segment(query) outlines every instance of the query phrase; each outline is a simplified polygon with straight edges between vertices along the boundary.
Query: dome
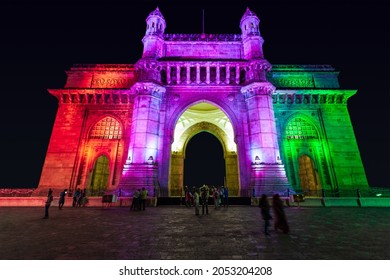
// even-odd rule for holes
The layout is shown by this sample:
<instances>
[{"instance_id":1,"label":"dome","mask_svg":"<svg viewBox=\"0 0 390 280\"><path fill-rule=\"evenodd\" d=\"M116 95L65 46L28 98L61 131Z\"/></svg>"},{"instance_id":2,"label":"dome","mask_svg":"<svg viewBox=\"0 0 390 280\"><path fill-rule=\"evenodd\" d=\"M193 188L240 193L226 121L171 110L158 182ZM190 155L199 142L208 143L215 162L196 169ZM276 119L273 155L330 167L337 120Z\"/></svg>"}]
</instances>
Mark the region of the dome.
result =
<instances>
[{"instance_id":1,"label":"dome","mask_svg":"<svg viewBox=\"0 0 390 280\"><path fill-rule=\"evenodd\" d=\"M246 11L241 19L240 24L241 25L244 20L250 17L254 17L258 20L259 20L256 14L249 9L249 7L247 7Z\"/></svg>"},{"instance_id":2,"label":"dome","mask_svg":"<svg viewBox=\"0 0 390 280\"><path fill-rule=\"evenodd\" d=\"M158 7L148 15L147 20L151 17L155 17L155 16L159 17L163 20L165 21L164 17L163 16Z\"/></svg>"}]
</instances>

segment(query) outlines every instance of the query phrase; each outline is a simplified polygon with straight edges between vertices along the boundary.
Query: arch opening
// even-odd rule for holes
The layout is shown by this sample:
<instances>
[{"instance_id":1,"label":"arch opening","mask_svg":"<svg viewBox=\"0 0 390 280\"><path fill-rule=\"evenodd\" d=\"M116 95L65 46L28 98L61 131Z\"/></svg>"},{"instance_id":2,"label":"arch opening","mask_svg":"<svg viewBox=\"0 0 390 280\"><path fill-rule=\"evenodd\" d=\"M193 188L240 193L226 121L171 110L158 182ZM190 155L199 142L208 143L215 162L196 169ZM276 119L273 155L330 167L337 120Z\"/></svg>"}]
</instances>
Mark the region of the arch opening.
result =
<instances>
[{"instance_id":1,"label":"arch opening","mask_svg":"<svg viewBox=\"0 0 390 280\"><path fill-rule=\"evenodd\" d=\"M108 156L102 155L98 157L94 163L93 168L91 174L91 178L89 188L89 192L91 196L99 196L103 194L106 190L108 186L109 176L109 161L107 157Z\"/></svg>"},{"instance_id":2,"label":"arch opening","mask_svg":"<svg viewBox=\"0 0 390 280\"><path fill-rule=\"evenodd\" d=\"M237 153L237 146L234 140L234 135L233 126L228 116L219 108L212 104L205 102L200 102L187 108L177 120L174 130L174 140L171 146L168 192L169 196L180 196L185 185L198 186L205 184L223 185L229 187L229 193L233 196L239 195L239 173ZM204 160L201 165L196 163L191 163L191 159L187 160L186 155L187 151L191 154L191 146L196 144L197 140L201 142L200 146L204 146L203 151L198 152L201 155L204 150L203 158L207 158L212 151L220 149L220 154L213 157L212 161L219 160L222 165L215 179L202 168L206 163ZM187 177L189 171L199 175L205 173L204 177L191 179L192 174ZM217 143L220 148L209 148L212 142ZM189 150L186 149L189 144ZM212 170L213 166L208 169Z\"/></svg>"},{"instance_id":3,"label":"arch opening","mask_svg":"<svg viewBox=\"0 0 390 280\"><path fill-rule=\"evenodd\" d=\"M186 147L184 165L184 185L189 187L196 186L198 187L204 184L211 186L220 186L224 185L226 173L225 162L222 144L220 142L215 136L208 132L200 132L190 139Z\"/></svg>"}]
</instances>

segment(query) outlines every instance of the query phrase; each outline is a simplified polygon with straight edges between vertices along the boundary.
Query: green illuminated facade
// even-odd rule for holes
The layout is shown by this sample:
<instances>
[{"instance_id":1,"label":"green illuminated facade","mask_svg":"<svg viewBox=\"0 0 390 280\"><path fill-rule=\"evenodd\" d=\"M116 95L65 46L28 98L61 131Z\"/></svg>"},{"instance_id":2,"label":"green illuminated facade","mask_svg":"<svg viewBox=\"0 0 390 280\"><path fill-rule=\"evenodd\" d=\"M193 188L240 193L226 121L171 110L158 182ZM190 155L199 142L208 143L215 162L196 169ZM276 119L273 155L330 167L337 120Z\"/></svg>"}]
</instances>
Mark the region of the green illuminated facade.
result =
<instances>
[{"instance_id":1,"label":"green illuminated facade","mask_svg":"<svg viewBox=\"0 0 390 280\"><path fill-rule=\"evenodd\" d=\"M315 196L320 196L323 191L328 195L336 196L354 192L358 189L363 191L369 188L351 122L347 106L348 99L355 94L357 90L344 90L339 88L338 73L335 69L328 65L273 65L273 69L269 74L268 79L276 87L276 91L273 95L273 101L278 137L282 160L285 166L289 182L295 191L308 193Z\"/></svg>"}]
</instances>

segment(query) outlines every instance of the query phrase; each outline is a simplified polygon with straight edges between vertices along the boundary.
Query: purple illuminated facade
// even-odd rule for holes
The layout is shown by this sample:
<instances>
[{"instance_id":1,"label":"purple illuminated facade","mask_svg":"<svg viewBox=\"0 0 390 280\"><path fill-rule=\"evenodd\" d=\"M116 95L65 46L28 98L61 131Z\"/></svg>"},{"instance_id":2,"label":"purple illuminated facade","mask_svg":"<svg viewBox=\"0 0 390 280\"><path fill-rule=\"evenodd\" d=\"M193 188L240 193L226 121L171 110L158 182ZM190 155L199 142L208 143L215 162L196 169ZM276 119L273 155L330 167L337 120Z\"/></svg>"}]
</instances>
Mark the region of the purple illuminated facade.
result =
<instances>
[{"instance_id":1,"label":"purple illuminated facade","mask_svg":"<svg viewBox=\"0 0 390 280\"><path fill-rule=\"evenodd\" d=\"M74 65L67 73L68 79L64 89L48 90L59 99L59 107L39 186L40 191L50 187L61 189L65 186L71 189L86 188L92 192L111 192L121 189L124 194L131 194L135 188L146 187L152 194L157 188L162 196L178 196L183 187L185 150L188 143L194 135L204 131L211 133L220 141L223 148L226 171L226 183L232 196L247 196L254 194L279 192L286 194L287 190L320 192L324 190L336 193L339 189L368 188L366 179L346 105L346 100L357 91L339 89L336 70L326 65L315 66L271 65L264 57L262 48L263 42L259 27L260 19L247 8L239 24L242 34L165 34L166 22L158 8L146 18L146 33L142 41L144 45L142 57L135 65L121 64Z\"/></svg>"}]
</instances>

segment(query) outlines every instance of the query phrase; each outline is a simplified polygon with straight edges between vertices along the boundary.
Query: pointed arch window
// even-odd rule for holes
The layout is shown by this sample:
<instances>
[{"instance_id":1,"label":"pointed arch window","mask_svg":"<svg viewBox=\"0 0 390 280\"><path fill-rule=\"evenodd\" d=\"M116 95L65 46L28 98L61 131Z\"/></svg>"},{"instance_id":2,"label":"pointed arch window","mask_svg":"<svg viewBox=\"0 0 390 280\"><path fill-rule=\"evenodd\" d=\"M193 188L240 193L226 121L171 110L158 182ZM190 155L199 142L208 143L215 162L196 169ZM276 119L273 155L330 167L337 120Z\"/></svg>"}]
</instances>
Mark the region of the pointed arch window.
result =
<instances>
[{"instance_id":1,"label":"pointed arch window","mask_svg":"<svg viewBox=\"0 0 390 280\"><path fill-rule=\"evenodd\" d=\"M119 122L115 119L111 117L105 117L95 124L90 133L89 138L92 139L121 139L122 133L122 128Z\"/></svg>"},{"instance_id":2,"label":"pointed arch window","mask_svg":"<svg viewBox=\"0 0 390 280\"><path fill-rule=\"evenodd\" d=\"M318 139L318 135L316 130L314 126L307 121L301 118L294 118L287 124L286 129L286 136L288 140L293 140L312 139Z\"/></svg>"}]
</instances>

